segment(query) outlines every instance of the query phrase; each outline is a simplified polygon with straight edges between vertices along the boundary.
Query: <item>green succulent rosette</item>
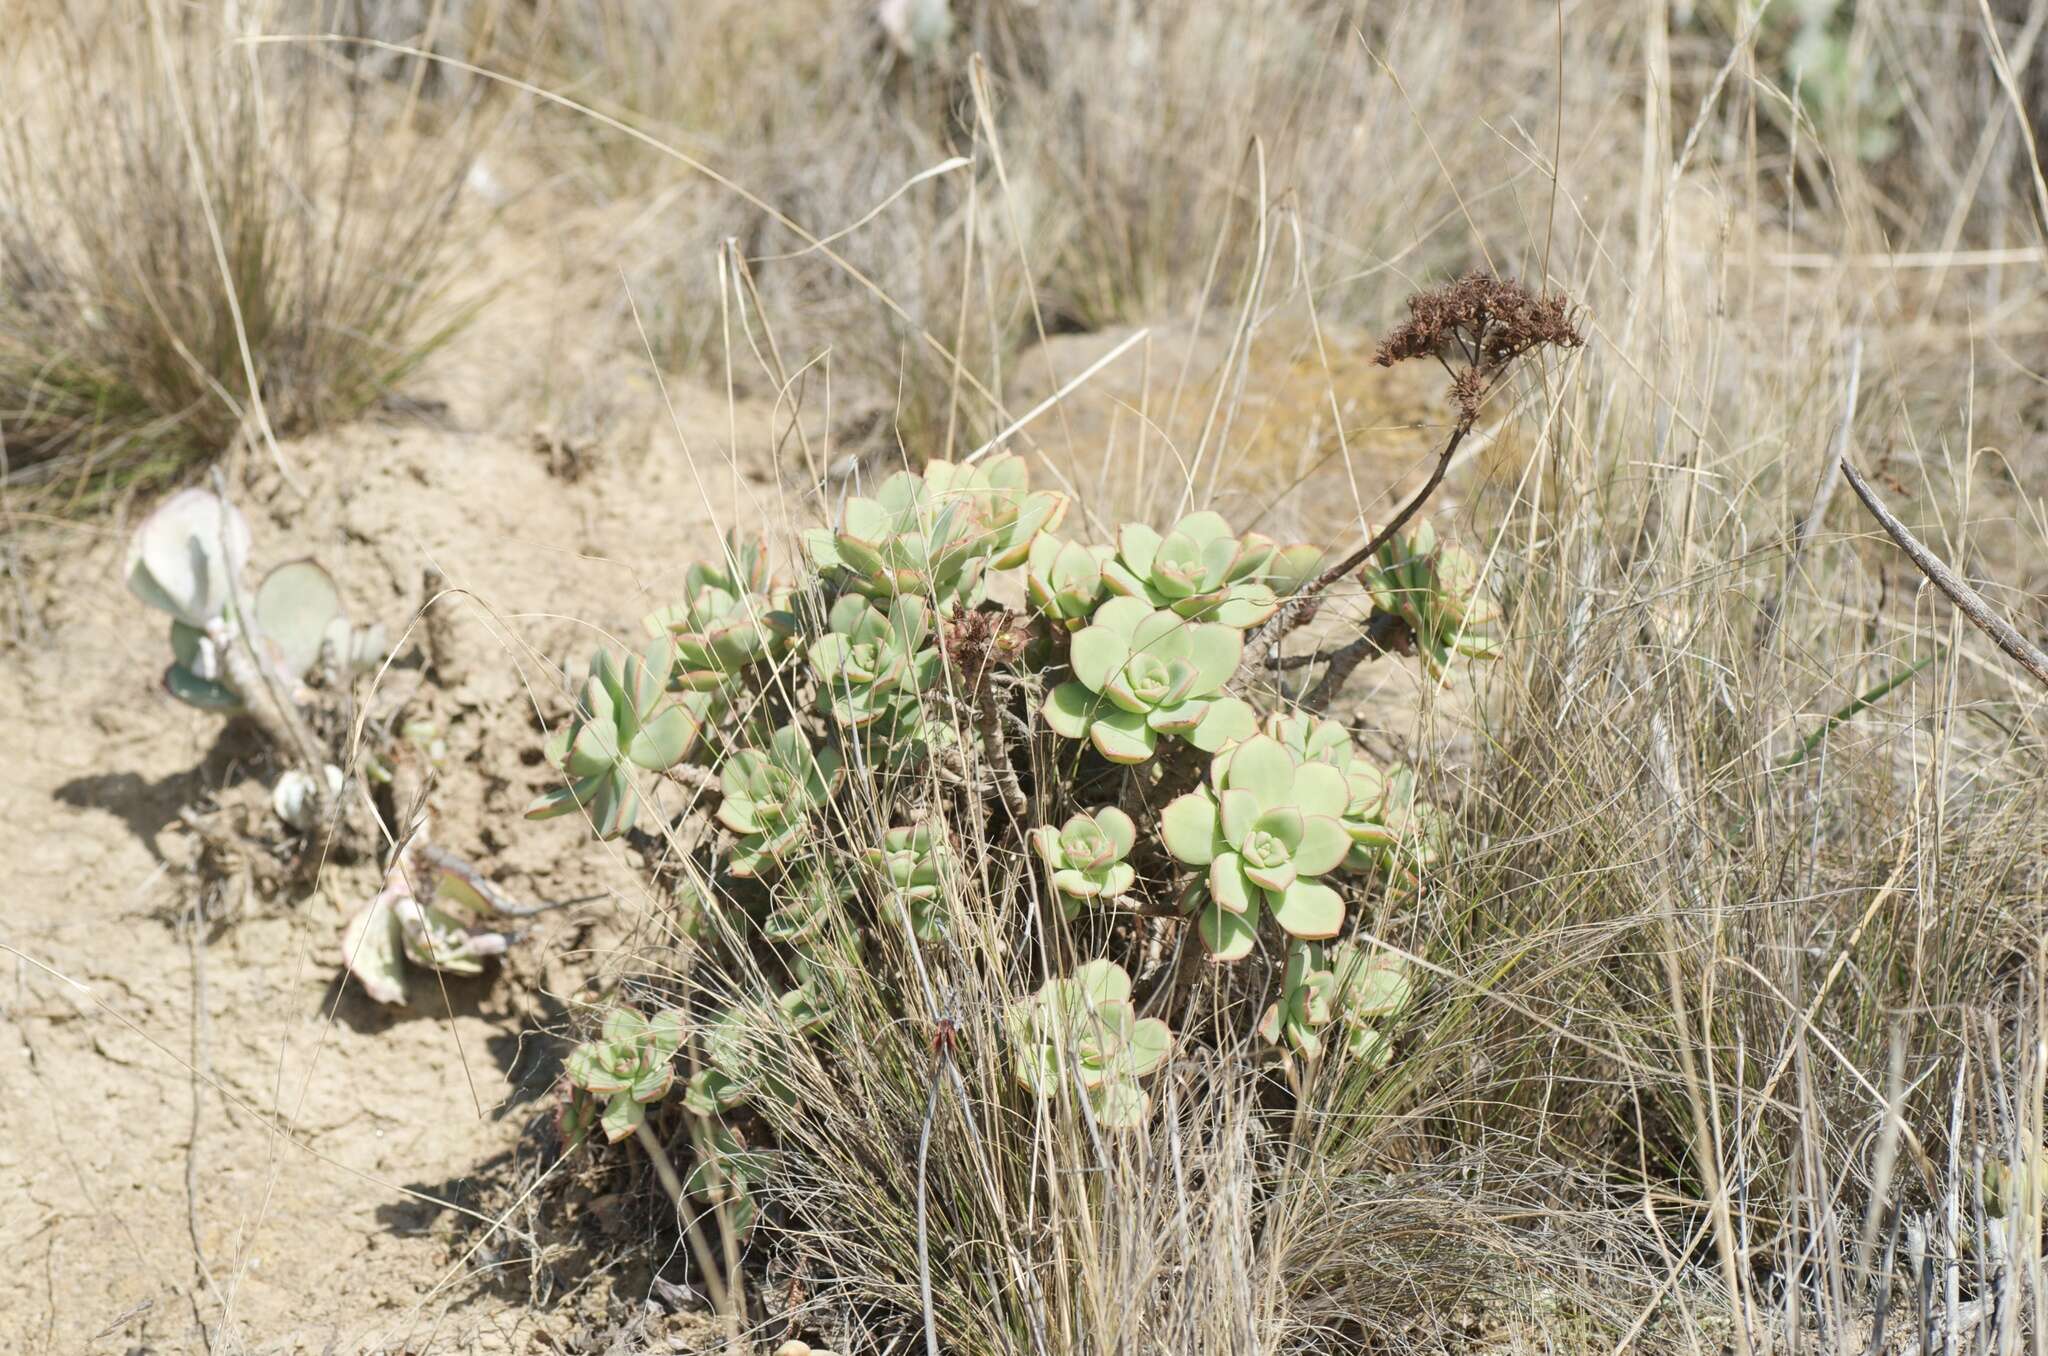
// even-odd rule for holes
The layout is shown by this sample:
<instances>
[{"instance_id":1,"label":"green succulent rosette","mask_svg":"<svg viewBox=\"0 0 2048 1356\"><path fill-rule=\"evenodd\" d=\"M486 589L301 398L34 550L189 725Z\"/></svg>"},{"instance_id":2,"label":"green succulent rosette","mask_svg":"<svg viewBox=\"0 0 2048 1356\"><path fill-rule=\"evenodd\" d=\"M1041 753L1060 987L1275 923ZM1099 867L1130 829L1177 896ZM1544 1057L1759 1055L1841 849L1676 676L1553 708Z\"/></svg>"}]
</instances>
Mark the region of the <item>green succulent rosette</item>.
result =
<instances>
[{"instance_id":1,"label":"green succulent rosette","mask_svg":"<svg viewBox=\"0 0 2048 1356\"><path fill-rule=\"evenodd\" d=\"M1135 883L1135 870L1125 859L1136 842L1136 826L1128 814L1114 806L1076 813L1058 828L1047 825L1033 828L1031 838L1051 873L1051 881L1069 917L1073 917L1084 903L1112 901L1128 892Z\"/></svg>"},{"instance_id":2,"label":"green succulent rosette","mask_svg":"<svg viewBox=\"0 0 2048 1356\"><path fill-rule=\"evenodd\" d=\"M1074 680L1055 686L1043 706L1047 726L1068 739L1087 739L1102 756L1117 763L1137 764L1152 757L1162 735L1174 735L1210 753L1254 731L1257 720L1247 703L1221 694L1242 658L1242 633L1230 627L1188 619L1135 598L1112 598L1097 609L1089 625L1073 634L1069 661Z\"/></svg>"},{"instance_id":3,"label":"green succulent rosette","mask_svg":"<svg viewBox=\"0 0 2048 1356\"><path fill-rule=\"evenodd\" d=\"M826 807L844 772L838 751L829 745L815 751L802 731L791 724L774 731L766 749L743 749L726 757L719 771L722 795L717 818L738 837L726 864L733 876L753 877L771 874L807 843L814 820Z\"/></svg>"},{"instance_id":4,"label":"green succulent rosette","mask_svg":"<svg viewBox=\"0 0 2048 1356\"><path fill-rule=\"evenodd\" d=\"M1203 932L1218 959L1238 959L1251 951L1260 918L1268 912L1288 935L1309 941L1336 936L1346 912L1341 894L1318 878L1338 868L1349 854L1352 841L1341 820L1350 798L1344 775L1327 763L1303 762L1271 736L1257 735L1233 748L1219 787L1202 787L1171 802L1161 814L1162 835L1170 853L1184 864L1206 868Z\"/></svg>"}]
</instances>

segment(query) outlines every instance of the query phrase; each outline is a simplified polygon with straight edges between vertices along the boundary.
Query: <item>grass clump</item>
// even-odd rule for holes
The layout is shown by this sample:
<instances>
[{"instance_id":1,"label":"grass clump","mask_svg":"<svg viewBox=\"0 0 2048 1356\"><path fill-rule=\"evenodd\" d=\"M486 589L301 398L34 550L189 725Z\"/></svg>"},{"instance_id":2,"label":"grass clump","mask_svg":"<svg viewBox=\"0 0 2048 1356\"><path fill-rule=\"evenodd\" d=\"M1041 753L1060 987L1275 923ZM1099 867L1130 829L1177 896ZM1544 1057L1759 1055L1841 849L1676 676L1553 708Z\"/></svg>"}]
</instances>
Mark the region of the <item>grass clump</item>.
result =
<instances>
[{"instance_id":1,"label":"grass clump","mask_svg":"<svg viewBox=\"0 0 2048 1356\"><path fill-rule=\"evenodd\" d=\"M457 108L432 109L436 134L412 139L396 132L398 95L337 59L340 68L241 45L217 9L56 13L9 33L14 87L27 92L0 138L0 474L19 502L63 510L88 508L126 490L174 482L242 436L263 442L357 415L405 379L468 315L448 297L452 216L466 172L464 118Z\"/></svg>"}]
</instances>

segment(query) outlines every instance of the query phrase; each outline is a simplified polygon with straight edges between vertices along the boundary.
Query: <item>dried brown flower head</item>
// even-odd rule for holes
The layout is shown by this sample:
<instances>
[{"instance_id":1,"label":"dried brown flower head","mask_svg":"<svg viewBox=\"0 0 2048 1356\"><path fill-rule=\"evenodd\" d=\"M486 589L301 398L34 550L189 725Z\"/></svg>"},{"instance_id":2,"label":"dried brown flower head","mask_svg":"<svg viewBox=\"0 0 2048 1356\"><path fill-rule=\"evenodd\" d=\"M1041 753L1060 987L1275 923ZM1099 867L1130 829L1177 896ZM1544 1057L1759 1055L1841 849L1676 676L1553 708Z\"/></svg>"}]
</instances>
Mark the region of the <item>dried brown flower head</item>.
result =
<instances>
[{"instance_id":1,"label":"dried brown flower head","mask_svg":"<svg viewBox=\"0 0 2048 1356\"><path fill-rule=\"evenodd\" d=\"M1477 270L1456 281L1409 298L1410 318L1387 336L1376 352L1375 361L1384 367L1413 358L1435 358L1453 371L1452 398L1466 418L1474 417L1488 389L1516 359L1539 347L1574 348L1585 343L1568 300L1559 294L1536 295L1520 284Z\"/></svg>"},{"instance_id":2,"label":"dried brown flower head","mask_svg":"<svg viewBox=\"0 0 2048 1356\"><path fill-rule=\"evenodd\" d=\"M976 688L992 669L1012 665L1022 657L1029 635L1027 623L1020 615L1006 611L963 611L947 622L941 636L941 646L947 662L963 679L970 689Z\"/></svg>"}]
</instances>

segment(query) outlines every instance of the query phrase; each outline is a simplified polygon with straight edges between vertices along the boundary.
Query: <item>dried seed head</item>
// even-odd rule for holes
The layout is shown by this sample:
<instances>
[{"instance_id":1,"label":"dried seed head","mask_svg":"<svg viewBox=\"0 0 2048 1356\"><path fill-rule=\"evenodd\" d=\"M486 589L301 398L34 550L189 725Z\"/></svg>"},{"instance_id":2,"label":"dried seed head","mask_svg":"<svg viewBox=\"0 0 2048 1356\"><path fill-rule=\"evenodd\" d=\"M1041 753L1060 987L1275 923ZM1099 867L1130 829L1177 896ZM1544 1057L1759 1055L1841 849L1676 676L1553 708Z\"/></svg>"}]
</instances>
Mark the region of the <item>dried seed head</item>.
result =
<instances>
[{"instance_id":1,"label":"dried seed head","mask_svg":"<svg viewBox=\"0 0 2048 1356\"><path fill-rule=\"evenodd\" d=\"M1472 416L1492 383L1519 357L1539 347L1574 348L1585 343L1568 301L1560 294L1536 295L1520 284L1477 270L1456 281L1409 298L1410 318L1387 336L1376 352L1375 361L1384 367L1413 358L1433 357L1448 364L1461 360L1453 376L1452 397L1463 415Z\"/></svg>"},{"instance_id":2,"label":"dried seed head","mask_svg":"<svg viewBox=\"0 0 2048 1356\"><path fill-rule=\"evenodd\" d=\"M947 622L940 639L947 663L962 677L970 688L977 687L992 669L1009 666L1021 659L1029 634L1027 621L1018 614L1006 611L962 611Z\"/></svg>"}]
</instances>

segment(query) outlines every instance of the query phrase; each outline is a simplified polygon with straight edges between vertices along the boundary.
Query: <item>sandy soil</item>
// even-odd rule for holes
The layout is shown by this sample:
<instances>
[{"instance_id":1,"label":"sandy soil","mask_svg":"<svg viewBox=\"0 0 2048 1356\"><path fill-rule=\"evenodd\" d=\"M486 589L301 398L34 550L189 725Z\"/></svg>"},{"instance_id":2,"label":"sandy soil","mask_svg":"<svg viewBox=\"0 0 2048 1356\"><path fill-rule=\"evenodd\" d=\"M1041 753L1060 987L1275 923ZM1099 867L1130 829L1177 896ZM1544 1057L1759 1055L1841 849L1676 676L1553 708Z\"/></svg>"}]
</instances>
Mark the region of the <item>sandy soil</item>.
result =
<instances>
[{"instance_id":1,"label":"sandy soil","mask_svg":"<svg viewBox=\"0 0 2048 1356\"><path fill-rule=\"evenodd\" d=\"M505 1163L555 1078L550 1042L532 1037L631 924L640 894L632 855L566 820L530 825L518 813L548 773L534 764L535 708L560 713L547 670L598 643L575 617L624 635L692 549L708 545L750 486L719 473L727 424L723 404L679 411L692 456L646 418L565 464L561 448L496 433L368 424L284 448L304 499L260 463L246 495L259 564L314 553L337 574L357 617L381 617L398 632L415 613L428 560L473 594L474 673L436 706L451 752L435 801L440 834L517 897L554 899L610 890L610 900L542 916L501 975L419 988L409 1009L386 1010L335 984L338 924L375 884L371 865L330 866L310 885L213 893L218 920L194 929L198 846L177 817L183 805L261 808L260 749L246 732L170 700L158 687L164 627L122 588L120 524L93 525L44 546L0 666L0 736L10 749L0 787L0 933L8 972L0 997L0 1233L12 1261L0 1279L0 1351L200 1351L203 1321L217 1351L524 1351L541 1318L522 1305L523 1274L497 1286L475 1233L453 1228L478 1197L473 1177Z\"/></svg>"}]
</instances>

